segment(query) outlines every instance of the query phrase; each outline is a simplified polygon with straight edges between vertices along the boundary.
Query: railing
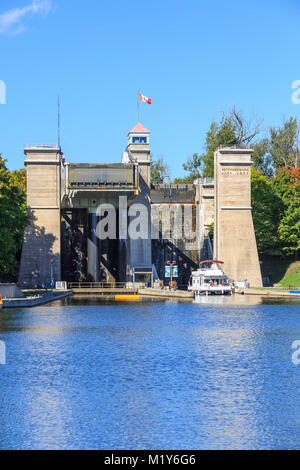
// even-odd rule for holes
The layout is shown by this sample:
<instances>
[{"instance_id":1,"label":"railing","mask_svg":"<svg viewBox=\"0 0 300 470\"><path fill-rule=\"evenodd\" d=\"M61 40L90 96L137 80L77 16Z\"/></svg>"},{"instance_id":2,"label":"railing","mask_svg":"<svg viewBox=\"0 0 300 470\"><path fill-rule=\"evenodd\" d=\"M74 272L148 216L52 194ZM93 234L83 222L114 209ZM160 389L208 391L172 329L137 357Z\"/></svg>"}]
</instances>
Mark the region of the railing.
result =
<instances>
[{"instance_id":1,"label":"railing","mask_svg":"<svg viewBox=\"0 0 300 470\"><path fill-rule=\"evenodd\" d=\"M204 184L210 185L214 184L214 178L212 177L201 177L197 178L194 182L194 184L206 185Z\"/></svg>"},{"instance_id":2,"label":"railing","mask_svg":"<svg viewBox=\"0 0 300 470\"><path fill-rule=\"evenodd\" d=\"M26 149L31 148L36 148L57 149L60 148L56 145L58 144L53 145L45 144L28 144L27 142L26 147Z\"/></svg>"},{"instance_id":3,"label":"railing","mask_svg":"<svg viewBox=\"0 0 300 470\"><path fill-rule=\"evenodd\" d=\"M68 285L69 289L84 289L88 288L92 289L93 288L103 289L108 288L106 289L113 288L126 288L126 283L124 282L69 282Z\"/></svg>"}]
</instances>

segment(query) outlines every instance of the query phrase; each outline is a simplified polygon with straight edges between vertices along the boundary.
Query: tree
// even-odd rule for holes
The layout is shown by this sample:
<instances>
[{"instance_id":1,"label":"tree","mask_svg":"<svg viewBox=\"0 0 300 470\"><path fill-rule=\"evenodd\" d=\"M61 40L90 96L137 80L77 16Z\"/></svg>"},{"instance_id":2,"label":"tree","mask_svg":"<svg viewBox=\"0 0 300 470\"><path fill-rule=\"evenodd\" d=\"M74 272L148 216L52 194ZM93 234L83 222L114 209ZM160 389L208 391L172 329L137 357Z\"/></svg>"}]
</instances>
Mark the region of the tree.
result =
<instances>
[{"instance_id":1,"label":"tree","mask_svg":"<svg viewBox=\"0 0 300 470\"><path fill-rule=\"evenodd\" d=\"M241 111L238 111L234 106L226 117L224 113L219 123L215 121L211 124L210 128L206 135L205 149L205 153L200 156L197 152L182 165L185 171L189 172L187 177L183 179L191 182L200 177L214 177L214 153L217 148L221 146L243 146L248 145L256 136L260 131L261 121L246 121ZM259 149L257 149L258 154Z\"/></svg>"},{"instance_id":2,"label":"tree","mask_svg":"<svg viewBox=\"0 0 300 470\"><path fill-rule=\"evenodd\" d=\"M195 180L192 175L188 175L188 176L181 178L175 178L173 182L175 184L193 184Z\"/></svg>"},{"instance_id":3,"label":"tree","mask_svg":"<svg viewBox=\"0 0 300 470\"><path fill-rule=\"evenodd\" d=\"M278 255L282 254L280 247L280 241L278 231L279 222L282 216L284 206L279 195L277 195L274 187L267 177L255 168L252 168L251 173L251 200L253 221L258 251L272 255L276 254Z\"/></svg>"},{"instance_id":4,"label":"tree","mask_svg":"<svg viewBox=\"0 0 300 470\"><path fill-rule=\"evenodd\" d=\"M164 157L162 156L156 160L152 161L151 162L151 182L154 184L161 184L164 182L164 178L169 175L169 169L168 165L164 161Z\"/></svg>"},{"instance_id":5,"label":"tree","mask_svg":"<svg viewBox=\"0 0 300 470\"><path fill-rule=\"evenodd\" d=\"M201 156L200 156L196 153L190 158L188 158L187 162L183 164L183 166L184 170L189 172L187 179L190 183L193 183L194 181L195 180L201 176L202 161Z\"/></svg>"},{"instance_id":6,"label":"tree","mask_svg":"<svg viewBox=\"0 0 300 470\"><path fill-rule=\"evenodd\" d=\"M282 127L270 127L270 154L273 162L273 166L277 169L281 167L299 167L299 126L298 122L296 118L291 117L287 120L284 119Z\"/></svg>"},{"instance_id":7,"label":"tree","mask_svg":"<svg viewBox=\"0 0 300 470\"><path fill-rule=\"evenodd\" d=\"M283 167L278 170L272 183L276 193L281 198L284 208L283 214L280 219L278 230L279 237L282 247L282 249L286 255L295 255L296 257L300 249L300 168L291 167L293 168Z\"/></svg>"},{"instance_id":8,"label":"tree","mask_svg":"<svg viewBox=\"0 0 300 470\"><path fill-rule=\"evenodd\" d=\"M268 138L264 138L253 145L252 144L253 152L251 158L253 163L253 167L259 171L269 179L274 176L274 172L272 163L272 159L269 152L269 142Z\"/></svg>"},{"instance_id":9,"label":"tree","mask_svg":"<svg viewBox=\"0 0 300 470\"><path fill-rule=\"evenodd\" d=\"M217 148L221 146L233 146L237 144L237 140L236 136L234 123L231 116L227 117L223 116L220 123L213 122L211 125L209 130L206 135L205 152L201 157L202 163L202 175L205 177L214 177L214 153Z\"/></svg>"},{"instance_id":10,"label":"tree","mask_svg":"<svg viewBox=\"0 0 300 470\"><path fill-rule=\"evenodd\" d=\"M253 140L261 131L262 120L258 119L247 121L244 116L242 111L233 106L230 112L230 117L234 127L235 131L236 144L239 146L249 145Z\"/></svg>"},{"instance_id":11,"label":"tree","mask_svg":"<svg viewBox=\"0 0 300 470\"><path fill-rule=\"evenodd\" d=\"M12 185L18 186L21 191L26 192L26 170L23 168L19 170L13 170L10 174L10 181Z\"/></svg>"},{"instance_id":12,"label":"tree","mask_svg":"<svg viewBox=\"0 0 300 470\"><path fill-rule=\"evenodd\" d=\"M24 189L25 181L25 170L15 171L11 173L6 166L6 162L0 154L0 275L5 277L8 276L14 276L16 271L16 263L18 254L21 250L24 230L27 223L26 204L26 194Z\"/></svg>"},{"instance_id":13,"label":"tree","mask_svg":"<svg viewBox=\"0 0 300 470\"><path fill-rule=\"evenodd\" d=\"M186 163L183 163L183 169L189 173L185 178L178 178L173 182L180 182L193 183L196 178L203 177L213 177L214 171L214 150L221 145L226 145L231 146L236 144L236 140L234 128L231 118L223 116L220 123L213 121L206 135L205 152L204 154L200 155L196 152L192 157L187 159Z\"/></svg>"}]
</instances>

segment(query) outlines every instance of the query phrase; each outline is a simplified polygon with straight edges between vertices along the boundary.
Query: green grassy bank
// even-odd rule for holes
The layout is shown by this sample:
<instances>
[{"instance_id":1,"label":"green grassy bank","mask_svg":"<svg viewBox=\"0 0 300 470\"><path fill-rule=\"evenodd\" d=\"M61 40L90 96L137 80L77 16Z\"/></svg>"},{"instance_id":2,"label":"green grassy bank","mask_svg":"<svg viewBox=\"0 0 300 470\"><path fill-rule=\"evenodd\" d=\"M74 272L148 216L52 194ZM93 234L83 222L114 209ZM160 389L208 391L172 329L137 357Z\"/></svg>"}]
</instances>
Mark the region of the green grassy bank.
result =
<instances>
[{"instance_id":1,"label":"green grassy bank","mask_svg":"<svg viewBox=\"0 0 300 470\"><path fill-rule=\"evenodd\" d=\"M282 259L278 257L268 256L259 257L262 261L261 266L262 276L269 278L271 284L275 284L279 286L286 287L290 286L295 287L300 287L300 261L294 261L294 259Z\"/></svg>"}]
</instances>

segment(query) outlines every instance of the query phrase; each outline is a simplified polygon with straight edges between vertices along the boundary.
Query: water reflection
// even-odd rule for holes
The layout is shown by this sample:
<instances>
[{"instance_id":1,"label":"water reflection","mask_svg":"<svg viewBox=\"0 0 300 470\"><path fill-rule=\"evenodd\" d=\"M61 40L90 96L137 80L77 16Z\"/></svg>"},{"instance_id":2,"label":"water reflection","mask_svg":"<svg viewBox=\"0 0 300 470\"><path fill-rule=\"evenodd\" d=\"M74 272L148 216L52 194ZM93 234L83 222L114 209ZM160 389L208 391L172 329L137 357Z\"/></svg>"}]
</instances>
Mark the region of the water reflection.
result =
<instances>
[{"instance_id":1,"label":"water reflection","mask_svg":"<svg viewBox=\"0 0 300 470\"><path fill-rule=\"evenodd\" d=\"M237 305L241 306L246 305L258 305L264 304L275 305L282 304L292 305L290 304L300 305L300 297L289 298L285 297L273 297L261 295L250 295L234 294L230 296L213 295L209 296L202 295L195 298L192 302L207 305Z\"/></svg>"},{"instance_id":2,"label":"water reflection","mask_svg":"<svg viewBox=\"0 0 300 470\"><path fill-rule=\"evenodd\" d=\"M149 449L242 448L296 448L300 447L299 428L299 370L291 361L291 342L300 338L300 318L299 305L287 304L269 305L255 296L241 296L241 303L232 298L210 297L199 303L185 302L159 302L151 300L134 304L118 304L89 299L86 303L74 298L37 309L4 311L0 318L0 339L6 341L8 357L7 366L0 366L0 448L72 449L125 449L144 448Z\"/></svg>"}]
</instances>

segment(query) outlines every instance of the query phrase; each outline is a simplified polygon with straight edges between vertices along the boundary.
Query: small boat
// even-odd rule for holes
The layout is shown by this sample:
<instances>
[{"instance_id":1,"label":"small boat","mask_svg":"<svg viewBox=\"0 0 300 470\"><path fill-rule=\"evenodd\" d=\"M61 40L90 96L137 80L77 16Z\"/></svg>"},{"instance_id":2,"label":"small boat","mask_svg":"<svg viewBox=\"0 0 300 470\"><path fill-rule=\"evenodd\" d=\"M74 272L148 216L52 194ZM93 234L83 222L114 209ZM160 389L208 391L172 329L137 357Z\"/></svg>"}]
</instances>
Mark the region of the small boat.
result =
<instances>
[{"instance_id":1,"label":"small boat","mask_svg":"<svg viewBox=\"0 0 300 470\"><path fill-rule=\"evenodd\" d=\"M1 295L0 296L0 311L3 307L3 301Z\"/></svg>"},{"instance_id":2,"label":"small boat","mask_svg":"<svg viewBox=\"0 0 300 470\"><path fill-rule=\"evenodd\" d=\"M189 281L188 290L195 292L195 295L205 294L206 295L231 295L232 291L232 286L231 282L228 278L224 273L221 266L224 262L216 260L205 260L200 263L198 270L193 271Z\"/></svg>"}]
</instances>

